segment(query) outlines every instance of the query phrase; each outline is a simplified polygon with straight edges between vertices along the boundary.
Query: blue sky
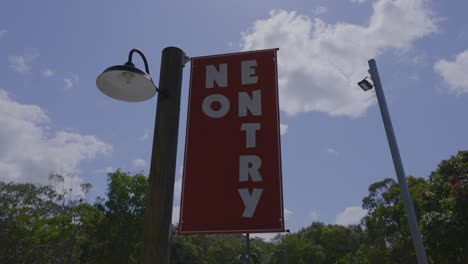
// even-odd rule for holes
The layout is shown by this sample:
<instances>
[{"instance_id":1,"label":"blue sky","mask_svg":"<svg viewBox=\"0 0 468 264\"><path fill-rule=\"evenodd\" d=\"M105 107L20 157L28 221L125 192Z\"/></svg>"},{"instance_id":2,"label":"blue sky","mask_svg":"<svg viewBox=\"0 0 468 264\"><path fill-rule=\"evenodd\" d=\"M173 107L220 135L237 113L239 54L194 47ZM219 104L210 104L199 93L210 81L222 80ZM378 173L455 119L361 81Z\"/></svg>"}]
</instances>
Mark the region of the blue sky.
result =
<instances>
[{"instance_id":1,"label":"blue sky","mask_svg":"<svg viewBox=\"0 0 468 264\"><path fill-rule=\"evenodd\" d=\"M286 227L294 231L316 220L332 224L355 224L365 212L359 207L369 185L386 177L396 178L374 92L363 93L355 84L367 75L367 59L376 58L406 171L409 175L427 177L440 161L467 147L468 122L463 118L468 111L468 24L465 13L468 7L466 1L387 0L259 1L141 1L11 1L7 0L0 11L0 180L6 181L47 183L48 172L57 172L66 175L66 185L75 186L81 182L92 182L91 199L106 192L106 173L118 168L132 172L148 172L154 122L156 98L140 103L126 103L113 100L98 92L94 79L108 66L125 63L129 49L140 48L148 58L153 79L158 79L161 50L168 46L178 46L191 57L268 48L280 48L278 60L282 135L284 198L287 218ZM180 189L180 178L184 144L189 72L187 66L184 75L180 125L176 191ZM179 194L175 194L175 212L178 211ZM136 58L135 63L141 67L142 63Z\"/></svg>"}]
</instances>

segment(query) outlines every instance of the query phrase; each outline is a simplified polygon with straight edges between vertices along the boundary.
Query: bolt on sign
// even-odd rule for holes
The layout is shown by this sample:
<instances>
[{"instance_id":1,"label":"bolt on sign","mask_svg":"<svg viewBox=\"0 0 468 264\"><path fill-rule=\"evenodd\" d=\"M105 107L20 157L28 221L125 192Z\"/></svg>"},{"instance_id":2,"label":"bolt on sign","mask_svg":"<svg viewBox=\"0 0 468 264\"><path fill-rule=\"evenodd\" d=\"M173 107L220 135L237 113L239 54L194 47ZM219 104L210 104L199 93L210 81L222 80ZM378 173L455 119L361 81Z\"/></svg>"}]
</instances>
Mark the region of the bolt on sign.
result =
<instances>
[{"instance_id":1,"label":"bolt on sign","mask_svg":"<svg viewBox=\"0 0 468 264\"><path fill-rule=\"evenodd\" d=\"M284 232L284 227L280 143L276 49L192 58L185 152L179 230L179 234L210 233L239 233Z\"/></svg>"}]
</instances>

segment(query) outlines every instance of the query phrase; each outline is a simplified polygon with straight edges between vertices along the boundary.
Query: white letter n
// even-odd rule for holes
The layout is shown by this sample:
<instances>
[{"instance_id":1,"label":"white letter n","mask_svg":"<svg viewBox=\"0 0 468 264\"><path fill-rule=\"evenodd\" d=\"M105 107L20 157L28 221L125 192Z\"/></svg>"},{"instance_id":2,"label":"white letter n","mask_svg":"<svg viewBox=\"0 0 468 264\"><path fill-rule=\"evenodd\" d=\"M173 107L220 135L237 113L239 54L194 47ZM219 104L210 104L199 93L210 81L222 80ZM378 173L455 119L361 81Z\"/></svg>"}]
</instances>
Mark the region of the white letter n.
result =
<instances>
[{"instance_id":1,"label":"white letter n","mask_svg":"<svg viewBox=\"0 0 468 264\"><path fill-rule=\"evenodd\" d=\"M219 67L219 72L216 68L215 65L208 65L206 66L206 70L205 87L208 88L213 88L214 86L214 82L216 82L219 87L227 87L227 64L220 64Z\"/></svg>"}]
</instances>

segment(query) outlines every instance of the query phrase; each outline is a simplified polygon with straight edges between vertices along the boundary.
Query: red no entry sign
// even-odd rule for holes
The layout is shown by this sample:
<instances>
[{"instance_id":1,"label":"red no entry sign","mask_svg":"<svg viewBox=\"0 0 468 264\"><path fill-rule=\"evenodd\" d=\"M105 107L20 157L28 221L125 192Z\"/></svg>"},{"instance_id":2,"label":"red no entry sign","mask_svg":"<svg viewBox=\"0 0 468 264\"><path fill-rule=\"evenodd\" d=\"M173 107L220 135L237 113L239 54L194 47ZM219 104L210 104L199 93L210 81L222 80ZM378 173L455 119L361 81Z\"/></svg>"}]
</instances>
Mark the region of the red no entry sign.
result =
<instances>
[{"instance_id":1,"label":"red no entry sign","mask_svg":"<svg viewBox=\"0 0 468 264\"><path fill-rule=\"evenodd\" d=\"M268 50L192 58L191 63L191 74L182 192L179 233L183 234L200 233L232 233L283 232L284 228L281 169L277 76L276 49Z\"/></svg>"}]
</instances>

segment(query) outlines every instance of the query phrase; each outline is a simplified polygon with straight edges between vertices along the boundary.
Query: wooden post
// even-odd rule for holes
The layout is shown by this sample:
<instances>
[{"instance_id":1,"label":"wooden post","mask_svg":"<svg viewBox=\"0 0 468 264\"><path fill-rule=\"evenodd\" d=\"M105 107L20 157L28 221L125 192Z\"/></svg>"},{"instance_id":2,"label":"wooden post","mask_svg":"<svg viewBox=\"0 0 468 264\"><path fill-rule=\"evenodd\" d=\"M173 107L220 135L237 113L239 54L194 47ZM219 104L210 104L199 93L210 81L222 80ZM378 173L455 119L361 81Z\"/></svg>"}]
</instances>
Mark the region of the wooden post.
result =
<instances>
[{"instance_id":1,"label":"wooden post","mask_svg":"<svg viewBox=\"0 0 468 264\"><path fill-rule=\"evenodd\" d=\"M168 264L170 253L170 238L176 163L179 122L180 99L181 95L182 76L185 57L185 53L180 49L175 47L168 47L163 50L162 54L158 96L150 172L149 175L149 183L144 223L144 250L143 255L145 264Z\"/></svg>"}]
</instances>

